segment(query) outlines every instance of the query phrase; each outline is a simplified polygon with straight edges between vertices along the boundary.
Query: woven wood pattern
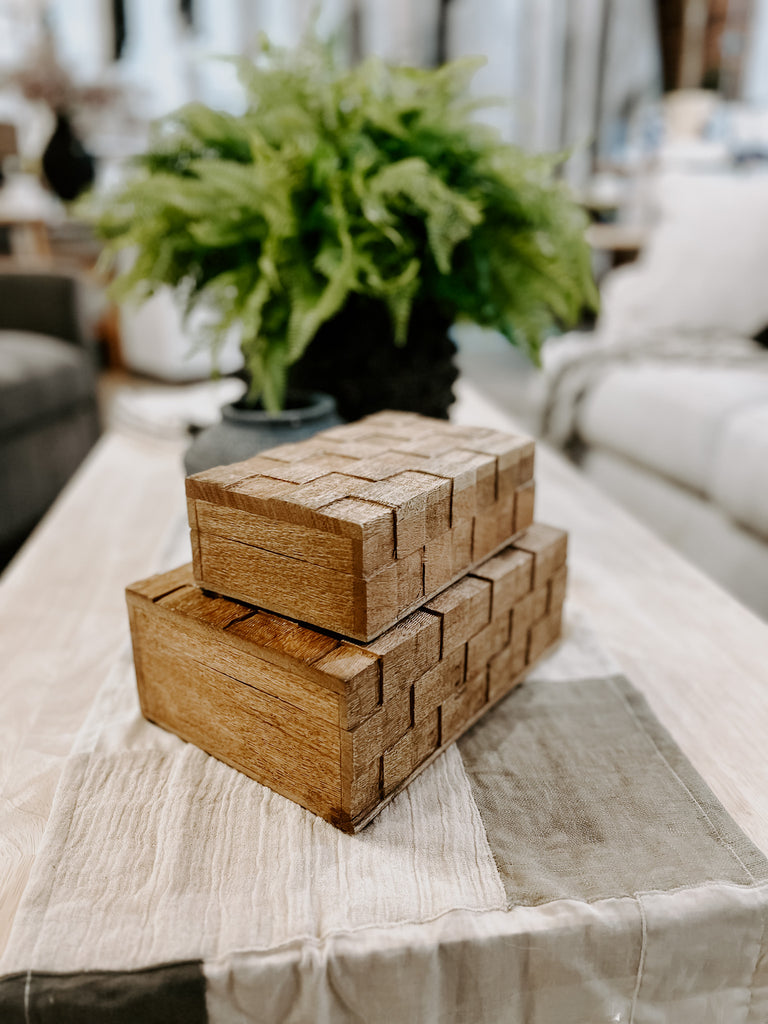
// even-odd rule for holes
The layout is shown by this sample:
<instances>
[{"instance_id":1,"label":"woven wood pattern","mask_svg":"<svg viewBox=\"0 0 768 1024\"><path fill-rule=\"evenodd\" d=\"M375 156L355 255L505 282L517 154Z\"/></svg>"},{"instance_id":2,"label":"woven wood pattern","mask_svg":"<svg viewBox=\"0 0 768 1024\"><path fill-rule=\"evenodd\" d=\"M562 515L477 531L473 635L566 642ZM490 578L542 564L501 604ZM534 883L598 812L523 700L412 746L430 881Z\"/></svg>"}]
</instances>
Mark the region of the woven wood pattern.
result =
<instances>
[{"instance_id":1,"label":"woven wood pattern","mask_svg":"<svg viewBox=\"0 0 768 1024\"><path fill-rule=\"evenodd\" d=\"M144 715L349 832L359 830L422 768L522 679L525 670L559 637L566 576L566 534L536 523L516 541L369 644L357 644L228 599L209 596L194 585L189 565L128 588L128 600L140 697Z\"/></svg>"},{"instance_id":2,"label":"woven wood pattern","mask_svg":"<svg viewBox=\"0 0 768 1024\"><path fill-rule=\"evenodd\" d=\"M482 428L465 428L414 414L385 412L326 431L306 441L276 447L243 462L206 471L186 480L195 580L205 588L362 641L369 641L526 529L533 522L533 441Z\"/></svg>"}]
</instances>

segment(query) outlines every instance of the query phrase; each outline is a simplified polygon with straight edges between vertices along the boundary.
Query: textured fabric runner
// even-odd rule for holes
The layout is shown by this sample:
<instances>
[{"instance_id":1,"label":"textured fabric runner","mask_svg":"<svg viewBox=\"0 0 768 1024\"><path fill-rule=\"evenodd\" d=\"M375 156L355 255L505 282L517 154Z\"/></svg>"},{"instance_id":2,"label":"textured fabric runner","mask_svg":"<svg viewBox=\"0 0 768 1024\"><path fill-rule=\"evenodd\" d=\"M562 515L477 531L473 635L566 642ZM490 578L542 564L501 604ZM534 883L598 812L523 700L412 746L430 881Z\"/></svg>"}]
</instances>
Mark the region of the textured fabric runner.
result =
<instances>
[{"instance_id":1,"label":"textured fabric runner","mask_svg":"<svg viewBox=\"0 0 768 1024\"><path fill-rule=\"evenodd\" d=\"M665 891L716 880L745 885L768 880L767 859L739 830L651 712L645 700L625 678L617 675L598 679L561 682L538 681L525 687L476 726L458 743L510 906L535 905L559 899L599 900L653 890Z\"/></svg>"},{"instance_id":2,"label":"textured fabric runner","mask_svg":"<svg viewBox=\"0 0 768 1024\"><path fill-rule=\"evenodd\" d=\"M325 822L140 718L130 655L124 651L97 699L63 775L45 836L0 969L0 1015L2 1022L209 1021L213 1024L323 1021L444 1021L594 1024L599 1021L751 1024L768 1020L768 861L741 833L633 688L615 669L583 626L569 619L564 643L528 680L425 771L358 836L343 835Z\"/></svg>"}]
</instances>

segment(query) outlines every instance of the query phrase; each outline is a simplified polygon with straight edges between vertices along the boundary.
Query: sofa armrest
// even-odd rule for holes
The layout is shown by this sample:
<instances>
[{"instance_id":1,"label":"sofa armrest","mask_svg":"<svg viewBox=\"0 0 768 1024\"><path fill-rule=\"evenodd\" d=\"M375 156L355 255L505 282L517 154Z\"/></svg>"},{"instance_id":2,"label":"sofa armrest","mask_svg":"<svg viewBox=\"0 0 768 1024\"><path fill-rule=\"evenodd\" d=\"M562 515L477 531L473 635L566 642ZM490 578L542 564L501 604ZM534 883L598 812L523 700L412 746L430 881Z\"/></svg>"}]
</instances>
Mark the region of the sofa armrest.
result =
<instances>
[{"instance_id":1,"label":"sofa armrest","mask_svg":"<svg viewBox=\"0 0 768 1024\"><path fill-rule=\"evenodd\" d=\"M86 329L82 306L82 286L75 276L59 273L41 273L9 271L0 273L0 330L14 330L35 332L64 340L94 351L94 340Z\"/></svg>"}]
</instances>

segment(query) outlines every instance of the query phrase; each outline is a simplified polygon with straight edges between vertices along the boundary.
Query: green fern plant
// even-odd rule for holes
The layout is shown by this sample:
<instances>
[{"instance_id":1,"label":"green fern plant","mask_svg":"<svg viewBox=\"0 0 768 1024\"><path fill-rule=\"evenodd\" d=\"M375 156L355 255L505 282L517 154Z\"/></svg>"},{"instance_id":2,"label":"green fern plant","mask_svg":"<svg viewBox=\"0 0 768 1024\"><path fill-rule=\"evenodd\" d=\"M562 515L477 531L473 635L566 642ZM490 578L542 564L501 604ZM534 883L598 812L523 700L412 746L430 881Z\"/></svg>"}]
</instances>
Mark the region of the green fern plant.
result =
<instances>
[{"instance_id":1,"label":"green fern plant","mask_svg":"<svg viewBox=\"0 0 768 1024\"><path fill-rule=\"evenodd\" d=\"M432 71L390 66L373 58L348 71L338 69L323 46L312 40L296 52L264 45L257 61L237 60L239 77L248 99L244 114L236 116L192 103L160 121L132 176L113 194L92 199L92 214L110 255L123 246L136 253L131 268L116 280L116 296L148 297L161 284L181 290L188 308L202 302L217 314L211 345L235 322L240 323L243 351L251 381L250 399L274 411L283 405L290 366L299 360L318 330L355 295L380 301L389 312L396 344L405 343L412 304L430 302L449 320L463 318L497 329L536 359L542 339L555 323L568 325L597 300L584 236L585 216L554 176L556 159L531 156L501 142L495 132L472 119L478 104L467 99L467 85L479 62L464 59Z\"/></svg>"}]
</instances>

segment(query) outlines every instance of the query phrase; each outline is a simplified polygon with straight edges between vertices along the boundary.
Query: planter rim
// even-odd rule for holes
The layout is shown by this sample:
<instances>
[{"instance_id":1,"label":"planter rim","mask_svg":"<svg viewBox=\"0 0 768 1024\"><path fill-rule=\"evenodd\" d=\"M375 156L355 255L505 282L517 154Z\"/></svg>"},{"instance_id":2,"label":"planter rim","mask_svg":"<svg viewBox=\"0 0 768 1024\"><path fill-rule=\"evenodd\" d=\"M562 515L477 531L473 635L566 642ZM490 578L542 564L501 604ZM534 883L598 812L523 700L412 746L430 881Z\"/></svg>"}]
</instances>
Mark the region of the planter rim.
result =
<instances>
[{"instance_id":1,"label":"planter rim","mask_svg":"<svg viewBox=\"0 0 768 1024\"><path fill-rule=\"evenodd\" d=\"M222 416L224 420L237 425L272 424L289 424L297 426L336 413L336 403L333 397L323 392L307 391L290 392L290 399L304 403L297 407L274 412L258 409L248 409L238 408L233 402L222 406Z\"/></svg>"}]
</instances>

